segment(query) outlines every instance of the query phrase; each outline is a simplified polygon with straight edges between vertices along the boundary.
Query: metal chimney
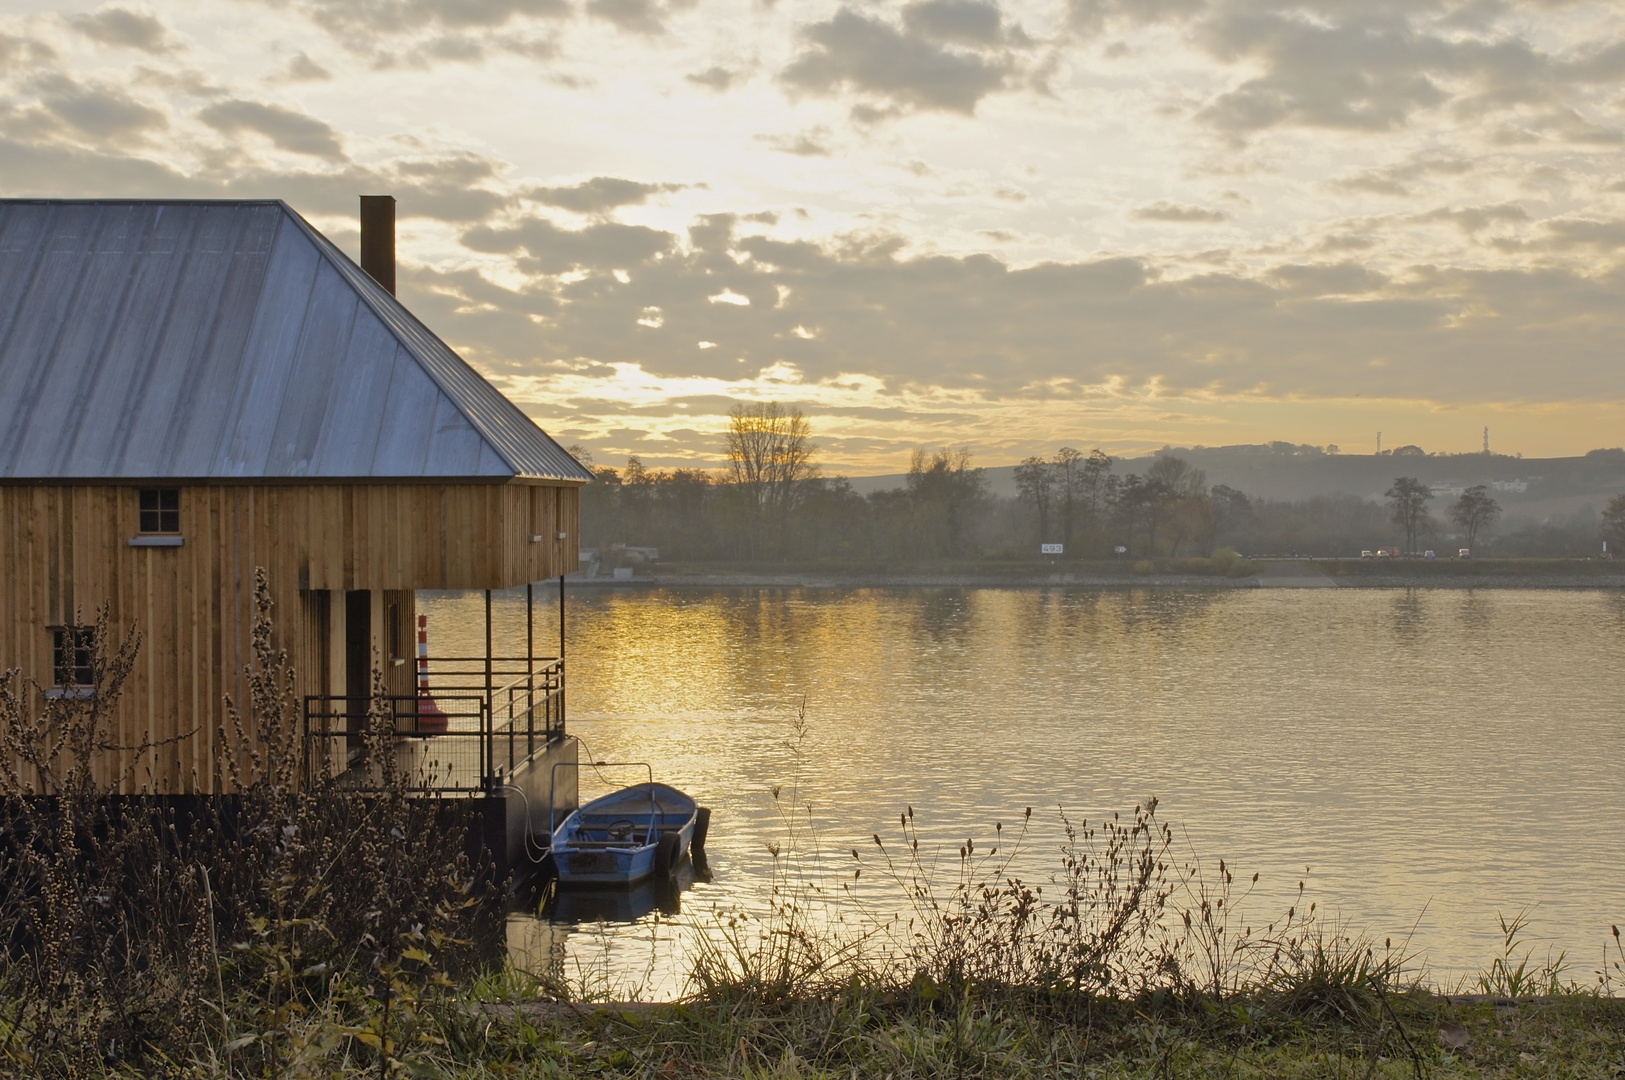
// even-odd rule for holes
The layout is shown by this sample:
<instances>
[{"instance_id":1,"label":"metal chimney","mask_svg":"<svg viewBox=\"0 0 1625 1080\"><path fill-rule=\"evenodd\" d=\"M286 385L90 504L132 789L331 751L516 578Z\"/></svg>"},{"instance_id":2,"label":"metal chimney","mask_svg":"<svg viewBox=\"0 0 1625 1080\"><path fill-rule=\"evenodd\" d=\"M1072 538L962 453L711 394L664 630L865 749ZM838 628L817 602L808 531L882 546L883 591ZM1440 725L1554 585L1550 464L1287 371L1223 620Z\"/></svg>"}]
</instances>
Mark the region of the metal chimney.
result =
<instances>
[{"instance_id":1,"label":"metal chimney","mask_svg":"<svg viewBox=\"0 0 1625 1080\"><path fill-rule=\"evenodd\" d=\"M361 195L360 200L361 251L360 265L370 276L394 296L396 292L395 217L395 197L388 195Z\"/></svg>"}]
</instances>

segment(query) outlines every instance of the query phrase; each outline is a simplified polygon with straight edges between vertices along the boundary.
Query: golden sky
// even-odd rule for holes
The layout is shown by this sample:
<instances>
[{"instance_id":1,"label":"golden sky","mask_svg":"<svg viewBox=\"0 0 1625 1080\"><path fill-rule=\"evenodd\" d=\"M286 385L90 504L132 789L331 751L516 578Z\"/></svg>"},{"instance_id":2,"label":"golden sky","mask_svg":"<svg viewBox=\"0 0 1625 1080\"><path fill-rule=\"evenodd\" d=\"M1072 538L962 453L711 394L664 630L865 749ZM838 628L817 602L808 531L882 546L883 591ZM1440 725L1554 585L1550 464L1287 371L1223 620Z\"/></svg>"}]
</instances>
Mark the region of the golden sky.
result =
<instances>
[{"instance_id":1,"label":"golden sky","mask_svg":"<svg viewBox=\"0 0 1625 1080\"><path fill-rule=\"evenodd\" d=\"M1541 457L1625 442L1620 348L1625 296L1625 5L1574 0L1072 0L1055 3L701 0L224 0L103 5L9 1L0 16L0 194L46 196L282 197L352 251L356 194L393 192L401 202L401 297L560 440L588 446L602 464L636 452L650 465L715 464L727 405L740 398L780 399L809 413L830 471L896 472L915 446L966 445L986 465L1072 445L1116 452L1287 439L1368 454L1376 443L1475 451L1488 424L1494 449Z\"/></svg>"}]
</instances>

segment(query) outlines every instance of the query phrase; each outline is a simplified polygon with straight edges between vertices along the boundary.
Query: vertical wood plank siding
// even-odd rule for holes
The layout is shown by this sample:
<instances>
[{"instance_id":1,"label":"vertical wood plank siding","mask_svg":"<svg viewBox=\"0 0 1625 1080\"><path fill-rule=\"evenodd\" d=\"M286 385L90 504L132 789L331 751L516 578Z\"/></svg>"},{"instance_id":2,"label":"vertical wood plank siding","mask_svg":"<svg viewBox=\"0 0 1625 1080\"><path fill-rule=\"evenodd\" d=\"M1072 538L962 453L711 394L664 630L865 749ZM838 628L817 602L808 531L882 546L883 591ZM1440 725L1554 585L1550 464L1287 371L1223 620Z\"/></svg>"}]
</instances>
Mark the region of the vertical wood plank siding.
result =
<instances>
[{"instance_id":1,"label":"vertical wood plank siding","mask_svg":"<svg viewBox=\"0 0 1625 1080\"><path fill-rule=\"evenodd\" d=\"M211 792L216 789L218 730L225 721L224 697L246 701L255 567L267 569L274 599L277 642L297 670L299 694L330 693L332 619L342 619L343 590L383 590L413 626L411 589L503 588L556 577L578 569L579 500L577 487L526 484L370 485L197 485L181 487L182 547L131 547L128 541L139 533L138 487L118 485L0 485L0 670L16 668L46 687L53 683L51 626L87 624L106 601L117 638L134 625L142 635L141 651L116 717L117 740L125 747L176 739L140 761L107 762L109 771L135 764L129 791ZM385 671L392 692L411 693L414 669L410 662Z\"/></svg>"}]
</instances>

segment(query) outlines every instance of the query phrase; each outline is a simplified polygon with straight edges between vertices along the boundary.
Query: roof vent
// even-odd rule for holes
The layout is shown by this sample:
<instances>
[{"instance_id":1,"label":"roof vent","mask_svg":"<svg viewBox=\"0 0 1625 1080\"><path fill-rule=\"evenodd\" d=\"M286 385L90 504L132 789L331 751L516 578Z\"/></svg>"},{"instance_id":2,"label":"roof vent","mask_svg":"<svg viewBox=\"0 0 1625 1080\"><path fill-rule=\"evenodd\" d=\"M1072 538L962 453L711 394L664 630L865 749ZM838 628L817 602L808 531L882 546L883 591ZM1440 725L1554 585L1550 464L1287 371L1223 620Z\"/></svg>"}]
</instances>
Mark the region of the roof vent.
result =
<instances>
[{"instance_id":1,"label":"roof vent","mask_svg":"<svg viewBox=\"0 0 1625 1080\"><path fill-rule=\"evenodd\" d=\"M395 218L395 197L388 195L361 195L360 200L361 251L360 267L392 295L396 293Z\"/></svg>"}]
</instances>

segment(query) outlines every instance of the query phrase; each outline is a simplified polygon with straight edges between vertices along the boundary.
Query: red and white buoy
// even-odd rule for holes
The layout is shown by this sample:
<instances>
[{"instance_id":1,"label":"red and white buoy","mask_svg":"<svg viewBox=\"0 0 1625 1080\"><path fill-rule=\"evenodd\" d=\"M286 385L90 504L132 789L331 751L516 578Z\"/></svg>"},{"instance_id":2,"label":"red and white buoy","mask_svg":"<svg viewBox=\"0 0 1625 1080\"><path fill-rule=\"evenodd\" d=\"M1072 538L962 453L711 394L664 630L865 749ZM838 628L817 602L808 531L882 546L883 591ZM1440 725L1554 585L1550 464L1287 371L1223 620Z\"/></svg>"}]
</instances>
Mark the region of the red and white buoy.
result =
<instances>
[{"instance_id":1,"label":"red and white buoy","mask_svg":"<svg viewBox=\"0 0 1625 1080\"><path fill-rule=\"evenodd\" d=\"M417 723L419 730L442 731L447 730L448 718L430 695L427 626L427 615L418 615L418 651L417 664L418 684Z\"/></svg>"}]
</instances>

